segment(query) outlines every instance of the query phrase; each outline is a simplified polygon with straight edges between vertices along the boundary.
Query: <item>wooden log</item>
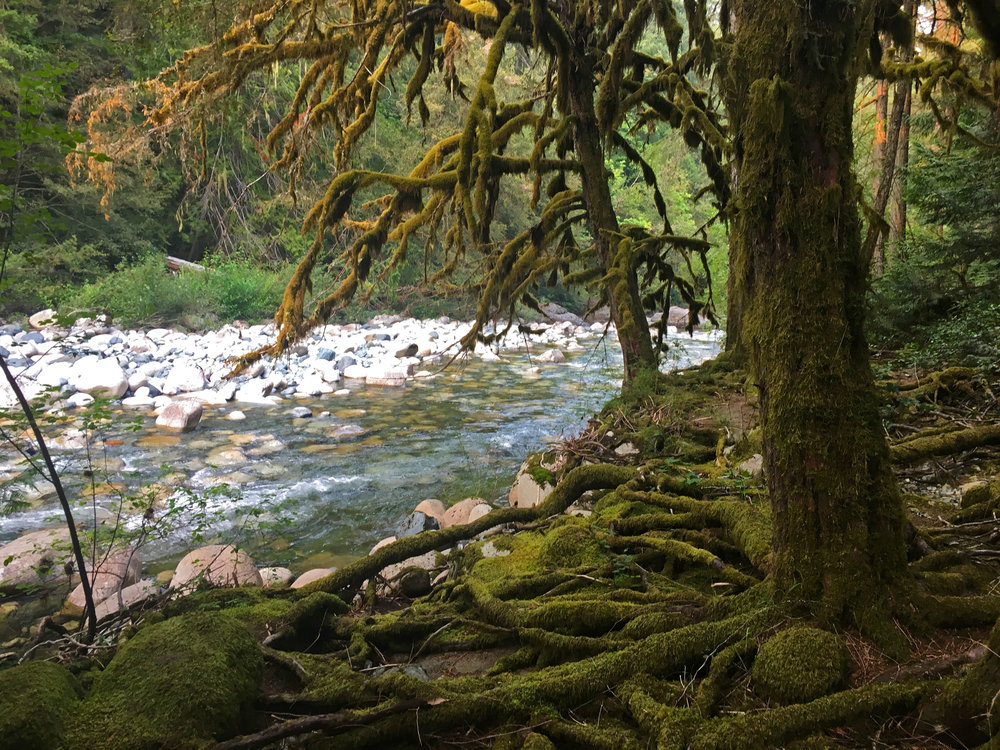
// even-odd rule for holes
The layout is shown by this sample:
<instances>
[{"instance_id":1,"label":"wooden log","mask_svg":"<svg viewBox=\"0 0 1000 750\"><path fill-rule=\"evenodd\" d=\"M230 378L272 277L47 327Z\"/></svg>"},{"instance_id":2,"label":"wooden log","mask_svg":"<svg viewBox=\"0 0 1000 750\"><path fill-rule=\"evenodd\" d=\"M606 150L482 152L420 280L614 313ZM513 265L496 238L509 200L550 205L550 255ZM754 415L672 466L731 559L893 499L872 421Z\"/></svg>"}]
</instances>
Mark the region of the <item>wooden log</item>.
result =
<instances>
[{"instance_id":1,"label":"wooden log","mask_svg":"<svg viewBox=\"0 0 1000 750\"><path fill-rule=\"evenodd\" d=\"M183 269L201 272L206 270L204 266L199 264L172 256L167 256L166 263L169 270L178 271Z\"/></svg>"}]
</instances>

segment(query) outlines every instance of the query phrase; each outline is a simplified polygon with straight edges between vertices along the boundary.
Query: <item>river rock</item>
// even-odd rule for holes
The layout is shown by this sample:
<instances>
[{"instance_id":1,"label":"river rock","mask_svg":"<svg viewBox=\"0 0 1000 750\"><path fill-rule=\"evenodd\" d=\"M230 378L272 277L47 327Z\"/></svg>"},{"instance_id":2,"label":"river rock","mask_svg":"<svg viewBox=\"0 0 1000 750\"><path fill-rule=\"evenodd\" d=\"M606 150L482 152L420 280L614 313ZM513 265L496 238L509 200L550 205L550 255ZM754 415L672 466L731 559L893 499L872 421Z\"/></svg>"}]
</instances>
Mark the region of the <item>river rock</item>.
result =
<instances>
[{"instance_id":1,"label":"river rock","mask_svg":"<svg viewBox=\"0 0 1000 750\"><path fill-rule=\"evenodd\" d=\"M155 581L140 581L115 592L96 606L96 616L99 620L158 596L160 592L160 585Z\"/></svg>"},{"instance_id":2,"label":"river rock","mask_svg":"<svg viewBox=\"0 0 1000 750\"><path fill-rule=\"evenodd\" d=\"M430 551L385 567L379 574L389 589L380 586L379 592L382 596L398 593L411 597L420 596L430 590L430 578L427 572L435 568L437 564L437 552ZM413 570L420 571L415 577L409 576Z\"/></svg>"},{"instance_id":3,"label":"river rock","mask_svg":"<svg viewBox=\"0 0 1000 750\"><path fill-rule=\"evenodd\" d=\"M536 358L538 362L549 363L564 363L566 359L562 352L557 349L548 349Z\"/></svg>"},{"instance_id":4,"label":"river rock","mask_svg":"<svg viewBox=\"0 0 1000 750\"><path fill-rule=\"evenodd\" d=\"M346 366L342 371L344 378L358 380L364 380L368 374L368 368L356 363L353 363Z\"/></svg>"},{"instance_id":5,"label":"river rock","mask_svg":"<svg viewBox=\"0 0 1000 750\"><path fill-rule=\"evenodd\" d=\"M288 412L288 416L294 419L309 419L313 417L312 411L307 407L302 406L300 407L295 407Z\"/></svg>"},{"instance_id":6,"label":"river rock","mask_svg":"<svg viewBox=\"0 0 1000 750\"><path fill-rule=\"evenodd\" d=\"M95 357L84 357L73 364L71 384L76 390L96 397L119 398L128 390L128 376L114 359L99 359Z\"/></svg>"},{"instance_id":7,"label":"river rock","mask_svg":"<svg viewBox=\"0 0 1000 750\"><path fill-rule=\"evenodd\" d=\"M295 589L299 589L309 584L327 577L332 572L337 568L317 568L308 570L299 576L290 584L290 588Z\"/></svg>"},{"instance_id":8,"label":"river rock","mask_svg":"<svg viewBox=\"0 0 1000 750\"><path fill-rule=\"evenodd\" d=\"M44 327L55 323L57 314L55 310L51 309L45 309L30 316L28 320L30 326L35 329L40 329Z\"/></svg>"},{"instance_id":9,"label":"river rock","mask_svg":"<svg viewBox=\"0 0 1000 750\"><path fill-rule=\"evenodd\" d=\"M679 329L687 327L691 318L690 311L686 308L675 306L669 308L667 320L668 325L674 326ZM696 314L692 322L696 325L698 322L698 316Z\"/></svg>"},{"instance_id":10,"label":"river rock","mask_svg":"<svg viewBox=\"0 0 1000 750\"><path fill-rule=\"evenodd\" d=\"M547 498L554 489L554 485L546 481L539 483L530 472L530 467L533 459L528 459L521 466L509 493L509 502L512 507L523 508L534 508Z\"/></svg>"},{"instance_id":11,"label":"river rock","mask_svg":"<svg viewBox=\"0 0 1000 750\"><path fill-rule=\"evenodd\" d=\"M183 432L193 431L198 425L203 413L203 407L200 402L185 400L173 401L164 407L156 420L156 425L163 428Z\"/></svg>"},{"instance_id":12,"label":"river rock","mask_svg":"<svg viewBox=\"0 0 1000 750\"><path fill-rule=\"evenodd\" d=\"M66 399L66 406L72 408L85 408L94 402L94 397L87 393L81 393L79 392L72 395Z\"/></svg>"},{"instance_id":13,"label":"river rock","mask_svg":"<svg viewBox=\"0 0 1000 750\"><path fill-rule=\"evenodd\" d=\"M359 438L363 436L367 433L366 429L358 425L342 425L334 429L328 437L339 442L347 441Z\"/></svg>"},{"instance_id":14,"label":"river rock","mask_svg":"<svg viewBox=\"0 0 1000 750\"><path fill-rule=\"evenodd\" d=\"M201 583L216 587L248 585L263 586L262 577L248 554L230 545L209 545L188 553L178 564L170 584L170 590L192 590Z\"/></svg>"},{"instance_id":15,"label":"river rock","mask_svg":"<svg viewBox=\"0 0 1000 750\"><path fill-rule=\"evenodd\" d=\"M155 400L147 396L133 396L122 399L121 404L126 407L140 409L152 409L155 405Z\"/></svg>"},{"instance_id":16,"label":"river rock","mask_svg":"<svg viewBox=\"0 0 1000 750\"><path fill-rule=\"evenodd\" d=\"M69 533L65 528L59 527L31 532L0 547L0 591L12 592L19 588L69 579L63 565L72 559Z\"/></svg>"},{"instance_id":17,"label":"river rock","mask_svg":"<svg viewBox=\"0 0 1000 750\"><path fill-rule=\"evenodd\" d=\"M203 390L206 386L206 379L203 370L198 366L192 363L182 363L173 367L170 371L161 390L168 395L173 395Z\"/></svg>"},{"instance_id":18,"label":"river rock","mask_svg":"<svg viewBox=\"0 0 1000 750\"><path fill-rule=\"evenodd\" d=\"M288 569L283 567L267 567L259 570L265 588L282 588L289 585L295 578L294 574Z\"/></svg>"},{"instance_id":19,"label":"river rock","mask_svg":"<svg viewBox=\"0 0 1000 750\"><path fill-rule=\"evenodd\" d=\"M446 510L443 504L440 500L433 498L422 500L417 506L414 512L423 514L440 522L445 514Z\"/></svg>"},{"instance_id":20,"label":"river rock","mask_svg":"<svg viewBox=\"0 0 1000 750\"><path fill-rule=\"evenodd\" d=\"M481 502L474 506L469 513L466 523L472 523L485 516L494 509L488 504L484 502Z\"/></svg>"},{"instance_id":21,"label":"river rock","mask_svg":"<svg viewBox=\"0 0 1000 750\"><path fill-rule=\"evenodd\" d=\"M273 383L263 379L257 378L249 381L242 386L238 388L234 396L236 401L259 404L272 405L275 403L271 395L275 387Z\"/></svg>"},{"instance_id":22,"label":"river rock","mask_svg":"<svg viewBox=\"0 0 1000 750\"><path fill-rule=\"evenodd\" d=\"M99 604L125 587L138 582L141 570L141 563L138 551L133 549L120 549L99 562L95 570L88 572L95 604ZM72 611L81 612L85 604L83 585L81 582L70 594L66 603Z\"/></svg>"},{"instance_id":23,"label":"river rock","mask_svg":"<svg viewBox=\"0 0 1000 750\"><path fill-rule=\"evenodd\" d=\"M568 311L563 307L553 302L549 302L540 306L541 312L552 320L559 322L568 322L574 325L583 325L583 320L577 315Z\"/></svg>"},{"instance_id":24,"label":"river rock","mask_svg":"<svg viewBox=\"0 0 1000 750\"><path fill-rule=\"evenodd\" d=\"M396 527L395 534L398 538L413 536L424 531L437 530L440 528L438 520L422 512L414 511Z\"/></svg>"},{"instance_id":25,"label":"river rock","mask_svg":"<svg viewBox=\"0 0 1000 750\"><path fill-rule=\"evenodd\" d=\"M484 503L483 498L465 498L447 509L439 522L442 529L457 525L463 525L469 522L469 517L475 507Z\"/></svg>"}]
</instances>

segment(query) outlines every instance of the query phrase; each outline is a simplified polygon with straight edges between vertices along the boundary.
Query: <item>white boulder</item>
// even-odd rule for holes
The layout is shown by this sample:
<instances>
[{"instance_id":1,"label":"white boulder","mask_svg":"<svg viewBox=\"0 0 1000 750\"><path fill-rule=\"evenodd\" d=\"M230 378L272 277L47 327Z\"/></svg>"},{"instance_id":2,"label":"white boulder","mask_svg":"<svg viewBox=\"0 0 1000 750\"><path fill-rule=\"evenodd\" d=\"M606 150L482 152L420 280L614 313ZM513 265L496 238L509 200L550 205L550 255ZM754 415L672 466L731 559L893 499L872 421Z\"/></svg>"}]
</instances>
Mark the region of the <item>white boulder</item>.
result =
<instances>
[{"instance_id":1,"label":"white boulder","mask_svg":"<svg viewBox=\"0 0 1000 750\"><path fill-rule=\"evenodd\" d=\"M114 359L100 359L95 356L87 356L74 363L71 373L70 383L76 390L96 397L119 398L128 390L128 375Z\"/></svg>"},{"instance_id":2,"label":"white boulder","mask_svg":"<svg viewBox=\"0 0 1000 750\"><path fill-rule=\"evenodd\" d=\"M167 404L156 419L156 425L163 428L183 432L187 432L195 429L200 421L203 413L203 406L196 401L180 400Z\"/></svg>"}]
</instances>

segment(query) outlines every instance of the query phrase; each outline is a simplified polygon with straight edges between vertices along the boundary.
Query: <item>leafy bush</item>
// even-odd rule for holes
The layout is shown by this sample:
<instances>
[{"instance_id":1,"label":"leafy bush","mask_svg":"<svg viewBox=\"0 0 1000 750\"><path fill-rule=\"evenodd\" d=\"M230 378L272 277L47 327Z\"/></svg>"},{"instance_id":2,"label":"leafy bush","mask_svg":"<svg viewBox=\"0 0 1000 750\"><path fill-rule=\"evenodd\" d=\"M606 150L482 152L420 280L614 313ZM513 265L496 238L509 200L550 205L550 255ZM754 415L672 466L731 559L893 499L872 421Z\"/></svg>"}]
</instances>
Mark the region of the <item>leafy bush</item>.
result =
<instances>
[{"instance_id":1,"label":"leafy bush","mask_svg":"<svg viewBox=\"0 0 1000 750\"><path fill-rule=\"evenodd\" d=\"M931 324L913 328L910 333L913 339L904 345L897 356L901 364L926 369L950 365L963 365L995 370L1000 366L1000 304L989 299L962 300L943 318Z\"/></svg>"},{"instance_id":2,"label":"leafy bush","mask_svg":"<svg viewBox=\"0 0 1000 750\"><path fill-rule=\"evenodd\" d=\"M871 300L870 328L878 344L899 349L901 364L926 368L957 364L996 368L1000 351L997 336L1000 325L1000 248L995 240L1000 229L1000 156L995 149L984 144L995 142L1000 132L990 114L971 109L962 115L964 128L975 137L957 133L949 149L933 142L914 144L914 154L907 175L907 200L914 209L908 235L888 264L884 275L874 281ZM915 117L916 127L923 123Z\"/></svg>"},{"instance_id":3,"label":"leafy bush","mask_svg":"<svg viewBox=\"0 0 1000 750\"><path fill-rule=\"evenodd\" d=\"M284 290L291 273L291 266L275 271L252 266L245 261L227 260L211 267L202 277L205 299L213 301L216 306L215 315L225 322L237 319L258 322L271 319L280 304Z\"/></svg>"},{"instance_id":4,"label":"leafy bush","mask_svg":"<svg viewBox=\"0 0 1000 750\"><path fill-rule=\"evenodd\" d=\"M194 329L209 327L238 318L253 322L261 322L270 318L279 304L289 270L271 271L252 267L240 261L227 261L204 272L192 271L171 272L166 268L164 256L155 254L147 256L135 264L123 267L92 284L86 286L64 307L110 313L120 324L127 326L176 325Z\"/></svg>"}]
</instances>

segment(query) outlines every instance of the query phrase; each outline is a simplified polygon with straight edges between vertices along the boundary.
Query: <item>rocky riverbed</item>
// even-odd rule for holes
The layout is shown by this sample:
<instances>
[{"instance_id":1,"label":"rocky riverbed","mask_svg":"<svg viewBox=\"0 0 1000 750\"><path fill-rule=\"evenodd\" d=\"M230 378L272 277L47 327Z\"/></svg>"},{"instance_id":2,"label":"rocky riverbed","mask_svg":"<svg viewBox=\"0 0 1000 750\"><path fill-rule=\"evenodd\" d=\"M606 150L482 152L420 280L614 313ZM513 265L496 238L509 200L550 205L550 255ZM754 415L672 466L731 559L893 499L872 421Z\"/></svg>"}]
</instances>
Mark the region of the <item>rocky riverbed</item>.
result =
<instances>
[{"instance_id":1,"label":"rocky riverbed","mask_svg":"<svg viewBox=\"0 0 1000 750\"><path fill-rule=\"evenodd\" d=\"M31 395L50 394L50 414L59 417L46 431L77 506L78 525L118 530L133 548L118 576L124 581L159 575L163 584L181 557L199 545L191 539L196 531L206 541L235 542L253 554L256 568L285 568L279 578L336 565L364 553L380 540L435 518L468 494L483 498L455 506L474 513L504 502L522 457L577 426L619 387L621 365L612 329L553 310L567 319L532 326L534 334L515 333L442 371L469 324L443 318L427 321L382 317L363 325L329 326L314 333L282 360L262 363L233 380L226 360L269 343L274 327L235 324L201 335L161 329L134 331L84 320L67 329L45 324L37 315L35 329L0 328L0 347L23 389ZM19 573L62 560L34 543L50 538L44 527L59 528L51 486L30 475L9 445L0 466L4 495L20 499L23 510L0 517L0 543L18 543L17 536L33 532L32 551L41 557L22 560ZM715 335L677 336L679 363L699 361L715 352ZM82 420L94 395L111 398L112 423L87 431ZM407 515L430 496L444 501L440 511L420 520ZM0 587L13 582L15 565L0 566ZM179 422L164 424L164 418L177 409L184 413ZM61 565L51 564L45 573L58 578ZM123 428L132 419L139 421L137 432Z\"/></svg>"}]
</instances>

